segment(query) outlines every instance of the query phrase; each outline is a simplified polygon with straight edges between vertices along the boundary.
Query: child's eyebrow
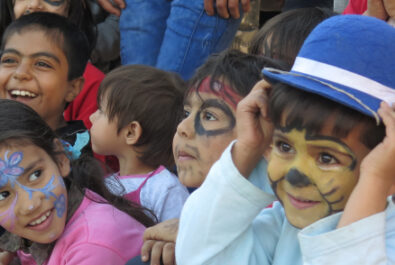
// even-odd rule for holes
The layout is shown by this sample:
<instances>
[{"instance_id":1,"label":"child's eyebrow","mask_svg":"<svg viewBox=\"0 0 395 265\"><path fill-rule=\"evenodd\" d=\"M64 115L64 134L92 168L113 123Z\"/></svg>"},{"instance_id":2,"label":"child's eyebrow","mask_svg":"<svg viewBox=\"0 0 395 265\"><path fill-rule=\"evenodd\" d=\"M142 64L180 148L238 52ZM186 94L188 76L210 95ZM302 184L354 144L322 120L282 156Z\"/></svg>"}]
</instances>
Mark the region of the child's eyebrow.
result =
<instances>
[{"instance_id":1,"label":"child's eyebrow","mask_svg":"<svg viewBox=\"0 0 395 265\"><path fill-rule=\"evenodd\" d=\"M24 174L30 171L39 164L43 162L43 158L40 158L30 163L24 170L23 174Z\"/></svg>"},{"instance_id":2,"label":"child's eyebrow","mask_svg":"<svg viewBox=\"0 0 395 265\"><path fill-rule=\"evenodd\" d=\"M18 55L22 55L21 54L18 50L10 48L8 49L6 49L2 51L2 54L7 53L13 53Z\"/></svg>"},{"instance_id":3,"label":"child's eyebrow","mask_svg":"<svg viewBox=\"0 0 395 265\"><path fill-rule=\"evenodd\" d=\"M60 59L56 56L50 53L44 52L37 52L39 53L35 53L32 55L30 56L34 58L44 56L44 57L48 57L54 59L59 65L60 63Z\"/></svg>"},{"instance_id":4,"label":"child's eyebrow","mask_svg":"<svg viewBox=\"0 0 395 265\"><path fill-rule=\"evenodd\" d=\"M51 53L45 52L38 52L33 54L29 57L37 58L35 57L42 57L40 56L48 57L54 60L59 64L60 64L60 59L58 57ZM11 48L7 49L6 49L1 53L3 54L7 53L11 53L15 54L19 56L22 56L22 53L15 49Z\"/></svg>"}]
</instances>

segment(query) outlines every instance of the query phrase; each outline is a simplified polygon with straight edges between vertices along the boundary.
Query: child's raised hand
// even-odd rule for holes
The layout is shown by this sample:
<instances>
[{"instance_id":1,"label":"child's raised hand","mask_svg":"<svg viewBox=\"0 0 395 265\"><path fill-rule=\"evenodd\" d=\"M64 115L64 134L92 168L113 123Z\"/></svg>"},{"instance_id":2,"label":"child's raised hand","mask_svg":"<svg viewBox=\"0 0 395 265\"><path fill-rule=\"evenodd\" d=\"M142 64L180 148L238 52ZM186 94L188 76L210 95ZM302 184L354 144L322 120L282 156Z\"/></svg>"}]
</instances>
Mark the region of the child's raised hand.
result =
<instances>
[{"instance_id":1,"label":"child's raised hand","mask_svg":"<svg viewBox=\"0 0 395 265\"><path fill-rule=\"evenodd\" d=\"M389 189L393 185L395 185L395 104L391 108L386 102L382 102L378 113L381 117L383 122L386 127L386 135L383 141L374 148L363 160L361 164L361 178L371 178L379 184L381 184Z\"/></svg>"},{"instance_id":2,"label":"child's raised hand","mask_svg":"<svg viewBox=\"0 0 395 265\"><path fill-rule=\"evenodd\" d=\"M360 177L357 184L348 200L342 216L337 227L342 227L372 215L376 214L385 210L387 203L387 196L394 192L393 188L395 184L395 105L391 108L387 103L382 102L378 113L381 117L386 128L386 135L382 142L375 147L363 160L360 167Z\"/></svg>"},{"instance_id":3,"label":"child's raised hand","mask_svg":"<svg viewBox=\"0 0 395 265\"><path fill-rule=\"evenodd\" d=\"M239 103L237 107L236 117L237 123L237 141L232 151L233 160L236 166L242 175L247 177L251 172L261 158L264 152L269 146L271 142L273 130L273 126L268 117L267 100L268 102L268 92L270 89L270 84L263 80L256 84L249 94L242 100Z\"/></svg>"}]
</instances>

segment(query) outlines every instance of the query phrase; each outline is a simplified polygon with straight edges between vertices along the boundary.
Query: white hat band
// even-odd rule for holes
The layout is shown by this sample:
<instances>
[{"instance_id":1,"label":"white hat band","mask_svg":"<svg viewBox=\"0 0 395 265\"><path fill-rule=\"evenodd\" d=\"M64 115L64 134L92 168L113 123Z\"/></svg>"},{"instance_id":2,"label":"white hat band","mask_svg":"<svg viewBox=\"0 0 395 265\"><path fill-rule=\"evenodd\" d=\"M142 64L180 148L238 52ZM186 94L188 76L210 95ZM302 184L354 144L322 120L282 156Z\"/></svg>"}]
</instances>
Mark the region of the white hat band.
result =
<instances>
[{"instance_id":1,"label":"white hat band","mask_svg":"<svg viewBox=\"0 0 395 265\"><path fill-rule=\"evenodd\" d=\"M292 72L298 72L329 81L349 87L353 89L370 95L388 103L391 104L395 103L395 88L391 88L371 79L338 67L317 61L301 57L297 57L292 68Z\"/></svg>"}]
</instances>

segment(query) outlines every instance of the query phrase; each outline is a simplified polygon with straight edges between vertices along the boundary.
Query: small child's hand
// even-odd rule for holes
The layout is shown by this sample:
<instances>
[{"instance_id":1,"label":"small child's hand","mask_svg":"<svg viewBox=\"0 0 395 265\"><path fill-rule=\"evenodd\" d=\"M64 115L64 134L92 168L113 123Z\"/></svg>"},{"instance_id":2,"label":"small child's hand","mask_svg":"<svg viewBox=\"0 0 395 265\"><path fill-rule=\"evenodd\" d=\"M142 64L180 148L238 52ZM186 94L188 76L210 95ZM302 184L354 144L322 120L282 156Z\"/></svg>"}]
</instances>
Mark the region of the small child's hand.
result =
<instances>
[{"instance_id":1,"label":"small child's hand","mask_svg":"<svg viewBox=\"0 0 395 265\"><path fill-rule=\"evenodd\" d=\"M386 102L382 102L378 113L381 117L383 122L386 127L386 135L383 141L374 148L363 160L361 164L360 175L361 178L372 178L384 187L388 187L388 191L395 183L395 105L391 108Z\"/></svg>"},{"instance_id":2,"label":"small child's hand","mask_svg":"<svg viewBox=\"0 0 395 265\"><path fill-rule=\"evenodd\" d=\"M175 265L175 243L178 231L179 219L174 218L157 224L157 225L147 228L144 234L144 243L141 252L142 260L145 262L150 260L150 264L160 264L161 259L164 265Z\"/></svg>"},{"instance_id":3,"label":"small child's hand","mask_svg":"<svg viewBox=\"0 0 395 265\"><path fill-rule=\"evenodd\" d=\"M268 118L267 102L268 98L267 92L270 88L270 84L263 80L256 84L249 94L245 98L239 102L236 115L237 125L237 141L232 151L233 159L236 166L243 176L248 176L261 158L264 152L269 146L271 142L273 130L272 124Z\"/></svg>"}]
</instances>

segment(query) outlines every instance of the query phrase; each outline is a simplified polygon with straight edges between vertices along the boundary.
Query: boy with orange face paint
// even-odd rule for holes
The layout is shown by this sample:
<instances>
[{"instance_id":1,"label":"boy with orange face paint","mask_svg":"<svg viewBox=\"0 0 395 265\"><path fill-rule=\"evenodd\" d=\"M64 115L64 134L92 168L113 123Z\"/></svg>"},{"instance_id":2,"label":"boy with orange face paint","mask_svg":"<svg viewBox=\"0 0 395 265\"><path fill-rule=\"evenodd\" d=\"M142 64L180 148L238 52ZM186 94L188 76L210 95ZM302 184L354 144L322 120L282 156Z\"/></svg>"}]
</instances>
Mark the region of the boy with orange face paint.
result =
<instances>
[{"instance_id":1,"label":"boy with orange face paint","mask_svg":"<svg viewBox=\"0 0 395 265\"><path fill-rule=\"evenodd\" d=\"M381 207L372 207L382 212L378 225L368 225L373 223L370 219L348 225L356 220L346 216L338 226L345 225L341 230L334 233L325 233L336 228L349 197L360 178L372 180L375 176L381 187L382 179L386 179L386 189L381 190L384 198L393 193L391 178L391 159L386 158L380 167L375 166L383 153L376 150L386 143L388 154L392 158L395 152L393 130L395 123L395 110L387 105L395 102L395 78L393 74L395 53L395 29L376 19L359 16L338 16L322 22L310 35L301 49L290 73L266 67L264 74L273 84L271 91L267 82L258 83L251 93L239 103L236 116L237 124L237 140L230 145L211 169L205 181L199 189L189 197L182 211L176 247L177 264L377 264L387 259L395 263L395 238L390 236L394 231L394 227L384 225L394 223L395 207L393 201L389 199L387 209L381 198ZM271 144L272 149L268 163L267 175L278 201L269 209L263 209L274 200L270 194L256 188L249 180L260 174L261 178L266 174L255 167L262 157L262 152ZM337 255L336 251L356 243L366 251L369 238L374 238L375 249L369 249L369 256L357 255ZM359 211L361 219L370 214ZM360 48L355 48L356 37ZM364 36L359 35L362 27L364 31ZM387 101L380 108L380 101Z\"/></svg>"}]
</instances>

